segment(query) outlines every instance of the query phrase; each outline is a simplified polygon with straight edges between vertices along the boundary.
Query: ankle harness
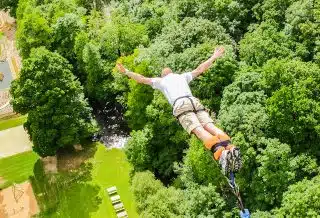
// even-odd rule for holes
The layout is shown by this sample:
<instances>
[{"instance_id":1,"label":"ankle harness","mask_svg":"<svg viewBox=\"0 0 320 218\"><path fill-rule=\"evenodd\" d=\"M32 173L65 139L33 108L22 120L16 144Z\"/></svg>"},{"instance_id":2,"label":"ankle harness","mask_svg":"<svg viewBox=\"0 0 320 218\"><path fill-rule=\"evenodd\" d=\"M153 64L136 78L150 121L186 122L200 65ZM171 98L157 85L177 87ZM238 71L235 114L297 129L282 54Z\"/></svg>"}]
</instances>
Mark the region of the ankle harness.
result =
<instances>
[{"instance_id":1,"label":"ankle harness","mask_svg":"<svg viewBox=\"0 0 320 218\"><path fill-rule=\"evenodd\" d=\"M231 143L230 140L226 140L228 141L223 141L218 143L213 146L212 146L211 150L214 154L220 147L226 147Z\"/></svg>"}]
</instances>

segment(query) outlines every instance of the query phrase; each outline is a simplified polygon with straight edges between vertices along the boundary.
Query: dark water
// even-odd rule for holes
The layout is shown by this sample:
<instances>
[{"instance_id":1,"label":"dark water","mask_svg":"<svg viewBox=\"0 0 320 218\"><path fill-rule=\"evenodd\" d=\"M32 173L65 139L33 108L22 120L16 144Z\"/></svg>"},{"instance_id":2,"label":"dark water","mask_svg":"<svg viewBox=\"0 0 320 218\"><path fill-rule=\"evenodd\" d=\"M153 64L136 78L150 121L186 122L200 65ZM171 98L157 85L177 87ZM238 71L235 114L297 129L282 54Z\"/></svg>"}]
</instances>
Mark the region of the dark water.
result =
<instances>
[{"instance_id":1,"label":"dark water","mask_svg":"<svg viewBox=\"0 0 320 218\"><path fill-rule=\"evenodd\" d=\"M0 81L0 90L5 89L11 88L10 87L11 82L13 79L12 75L8 62L6 61L4 62L0 62L0 73L1 71L4 75L4 77L3 81Z\"/></svg>"},{"instance_id":2,"label":"dark water","mask_svg":"<svg viewBox=\"0 0 320 218\"><path fill-rule=\"evenodd\" d=\"M102 142L106 147L111 148L123 148L127 141L129 137L129 130L124 119L122 107L119 105L114 105L108 104L101 108L97 108L95 107L94 111L95 117L97 121L101 128L101 132L98 136L98 140Z\"/></svg>"}]
</instances>

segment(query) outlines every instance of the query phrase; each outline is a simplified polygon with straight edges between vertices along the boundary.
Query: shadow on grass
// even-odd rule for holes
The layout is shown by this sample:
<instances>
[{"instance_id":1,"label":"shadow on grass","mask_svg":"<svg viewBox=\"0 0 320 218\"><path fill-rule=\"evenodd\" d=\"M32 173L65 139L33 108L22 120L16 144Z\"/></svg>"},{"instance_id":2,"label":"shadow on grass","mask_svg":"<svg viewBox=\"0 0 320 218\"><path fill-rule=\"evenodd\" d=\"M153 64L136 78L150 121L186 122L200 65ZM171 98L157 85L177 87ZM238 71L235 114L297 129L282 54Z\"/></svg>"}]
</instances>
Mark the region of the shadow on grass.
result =
<instances>
[{"instance_id":1,"label":"shadow on grass","mask_svg":"<svg viewBox=\"0 0 320 218\"><path fill-rule=\"evenodd\" d=\"M90 213L97 211L102 200L98 196L100 188L101 187L91 184L92 177L91 172L93 168L92 163L81 163L79 167L67 170L64 168L56 174L45 174L41 160L38 160L34 167L34 175L30 179L35 194L41 211L38 217L64 217L62 218L74 217L85 218L90 217ZM92 156L95 152L96 148L92 147L85 151L73 154L76 157L80 157L82 161ZM70 157L72 156L66 155Z\"/></svg>"},{"instance_id":2,"label":"shadow on grass","mask_svg":"<svg viewBox=\"0 0 320 218\"><path fill-rule=\"evenodd\" d=\"M58 171L61 172L69 172L73 170L77 170L85 161L92 157L93 157L97 150L97 147L95 143L90 143L92 144L88 144L84 145L84 147L82 151L77 151L77 152L72 148L74 147L59 150L57 153L58 153L57 158L57 163Z\"/></svg>"}]
</instances>

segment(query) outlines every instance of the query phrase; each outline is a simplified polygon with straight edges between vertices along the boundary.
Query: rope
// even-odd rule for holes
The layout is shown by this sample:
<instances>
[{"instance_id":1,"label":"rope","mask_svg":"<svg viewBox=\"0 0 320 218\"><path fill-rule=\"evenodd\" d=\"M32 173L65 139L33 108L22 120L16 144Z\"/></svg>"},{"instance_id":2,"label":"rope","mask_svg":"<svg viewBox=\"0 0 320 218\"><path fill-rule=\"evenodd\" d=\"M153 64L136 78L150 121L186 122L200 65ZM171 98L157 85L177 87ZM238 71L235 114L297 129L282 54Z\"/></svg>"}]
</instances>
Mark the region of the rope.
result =
<instances>
[{"instance_id":1,"label":"rope","mask_svg":"<svg viewBox=\"0 0 320 218\"><path fill-rule=\"evenodd\" d=\"M233 194L236 196L239 209L244 213L245 213L245 210L244 205L242 201L238 185L236 184L235 177L234 173L231 170L230 174L230 178L229 178L225 175L222 173L221 173L227 181L232 190ZM218 167L219 169L220 167L217 162L212 157L212 155L210 155L213 160Z\"/></svg>"}]
</instances>

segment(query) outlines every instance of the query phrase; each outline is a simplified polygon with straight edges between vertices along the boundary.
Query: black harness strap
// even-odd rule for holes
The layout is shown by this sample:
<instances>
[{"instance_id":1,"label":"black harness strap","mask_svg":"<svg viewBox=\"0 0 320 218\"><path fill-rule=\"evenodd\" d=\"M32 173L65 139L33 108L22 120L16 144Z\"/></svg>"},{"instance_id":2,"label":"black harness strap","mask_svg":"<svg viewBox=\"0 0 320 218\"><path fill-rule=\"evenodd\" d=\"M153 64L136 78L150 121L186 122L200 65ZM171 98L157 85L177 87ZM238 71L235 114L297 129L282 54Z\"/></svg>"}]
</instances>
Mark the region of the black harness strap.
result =
<instances>
[{"instance_id":1,"label":"black harness strap","mask_svg":"<svg viewBox=\"0 0 320 218\"><path fill-rule=\"evenodd\" d=\"M201 109L196 111L190 110L186 111L176 116L176 119L178 119L182 116L189 113L197 113L201 111L205 111L205 109Z\"/></svg>"},{"instance_id":2,"label":"black harness strap","mask_svg":"<svg viewBox=\"0 0 320 218\"><path fill-rule=\"evenodd\" d=\"M193 107L193 112L196 113L198 112L195 107L193 100L189 97L188 98L190 101Z\"/></svg>"},{"instance_id":3,"label":"black harness strap","mask_svg":"<svg viewBox=\"0 0 320 218\"><path fill-rule=\"evenodd\" d=\"M191 110L185 111L180 114L179 113L176 117L176 119L178 119L182 116L189 113L197 113L201 111L205 111L205 108L197 110L196 110L193 100L192 101L191 96L183 96L178 98L174 101L173 106L174 109L174 106L177 101L177 100L185 98L188 98L190 101L192 105L193 109L194 110Z\"/></svg>"},{"instance_id":4,"label":"black harness strap","mask_svg":"<svg viewBox=\"0 0 320 218\"><path fill-rule=\"evenodd\" d=\"M179 97L174 101L173 106L174 108L174 106L179 99L188 98L192 97L188 95L189 96L183 96Z\"/></svg>"},{"instance_id":5,"label":"black harness strap","mask_svg":"<svg viewBox=\"0 0 320 218\"><path fill-rule=\"evenodd\" d=\"M211 150L214 154L220 147L227 147L230 143L230 142L228 139L227 141L223 141L216 144L211 148Z\"/></svg>"}]
</instances>

